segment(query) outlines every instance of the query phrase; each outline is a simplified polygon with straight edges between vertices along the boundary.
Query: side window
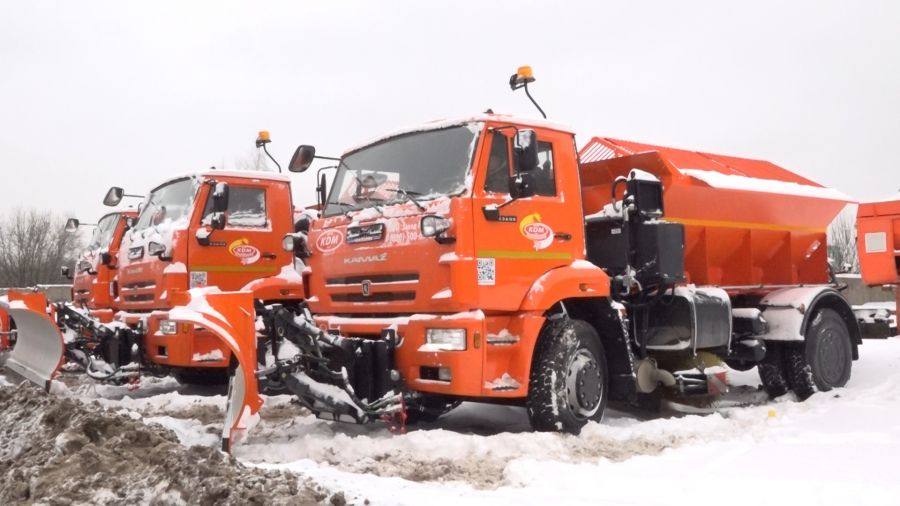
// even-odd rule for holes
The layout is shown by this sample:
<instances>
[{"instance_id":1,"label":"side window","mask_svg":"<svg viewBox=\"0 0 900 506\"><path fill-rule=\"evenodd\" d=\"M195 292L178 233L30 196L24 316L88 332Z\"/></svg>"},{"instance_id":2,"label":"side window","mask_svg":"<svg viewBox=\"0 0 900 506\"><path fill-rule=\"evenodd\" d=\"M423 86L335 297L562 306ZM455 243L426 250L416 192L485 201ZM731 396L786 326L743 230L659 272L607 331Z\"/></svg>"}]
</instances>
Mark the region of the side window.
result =
<instances>
[{"instance_id":1,"label":"side window","mask_svg":"<svg viewBox=\"0 0 900 506\"><path fill-rule=\"evenodd\" d=\"M262 228L268 226L265 198L265 189L235 186L230 186L229 190L228 205L226 212L226 227L253 228ZM205 225L210 223L212 211L213 201L211 193L207 200L201 223Z\"/></svg>"},{"instance_id":2,"label":"side window","mask_svg":"<svg viewBox=\"0 0 900 506\"><path fill-rule=\"evenodd\" d=\"M510 160L509 155L509 142L507 137L501 133L496 131L492 133L491 148L486 177L485 181L484 190L488 192L509 193Z\"/></svg>"},{"instance_id":3,"label":"side window","mask_svg":"<svg viewBox=\"0 0 900 506\"><path fill-rule=\"evenodd\" d=\"M537 168L534 172L535 184L535 191L537 195L552 196L556 196L556 190L552 143L548 142L538 141L538 157L539 163Z\"/></svg>"}]
</instances>

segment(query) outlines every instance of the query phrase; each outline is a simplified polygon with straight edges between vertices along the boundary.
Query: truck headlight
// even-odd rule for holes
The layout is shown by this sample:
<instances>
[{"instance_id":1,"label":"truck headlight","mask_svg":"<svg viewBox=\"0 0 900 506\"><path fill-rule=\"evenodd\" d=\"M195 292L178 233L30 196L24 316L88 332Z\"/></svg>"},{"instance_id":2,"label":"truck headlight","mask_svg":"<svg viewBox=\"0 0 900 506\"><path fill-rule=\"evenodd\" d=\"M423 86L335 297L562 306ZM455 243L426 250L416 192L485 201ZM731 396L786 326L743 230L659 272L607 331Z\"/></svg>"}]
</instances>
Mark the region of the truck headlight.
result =
<instances>
[{"instance_id":1,"label":"truck headlight","mask_svg":"<svg viewBox=\"0 0 900 506\"><path fill-rule=\"evenodd\" d=\"M435 237L448 230L452 224L451 220L437 215L426 215L421 218L420 224L421 234L425 237Z\"/></svg>"},{"instance_id":2,"label":"truck headlight","mask_svg":"<svg viewBox=\"0 0 900 506\"><path fill-rule=\"evenodd\" d=\"M159 324L159 333L166 335L174 335L178 333L178 328L177 322L170 320L161 320Z\"/></svg>"},{"instance_id":3,"label":"truck headlight","mask_svg":"<svg viewBox=\"0 0 900 506\"><path fill-rule=\"evenodd\" d=\"M292 234L288 234L283 237L282 242L282 249L287 252L294 252L296 248L295 238Z\"/></svg>"},{"instance_id":4,"label":"truck headlight","mask_svg":"<svg viewBox=\"0 0 900 506\"><path fill-rule=\"evenodd\" d=\"M150 242L147 247L147 251L149 255L154 256L158 256L162 255L166 252L167 248L165 244L154 242Z\"/></svg>"},{"instance_id":5,"label":"truck headlight","mask_svg":"<svg viewBox=\"0 0 900 506\"><path fill-rule=\"evenodd\" d=\"M462 351L466 349L466 329L436 328L428 328L426 331L426 346L430 349L444 351Z\"/></svg>"}]
</instances>

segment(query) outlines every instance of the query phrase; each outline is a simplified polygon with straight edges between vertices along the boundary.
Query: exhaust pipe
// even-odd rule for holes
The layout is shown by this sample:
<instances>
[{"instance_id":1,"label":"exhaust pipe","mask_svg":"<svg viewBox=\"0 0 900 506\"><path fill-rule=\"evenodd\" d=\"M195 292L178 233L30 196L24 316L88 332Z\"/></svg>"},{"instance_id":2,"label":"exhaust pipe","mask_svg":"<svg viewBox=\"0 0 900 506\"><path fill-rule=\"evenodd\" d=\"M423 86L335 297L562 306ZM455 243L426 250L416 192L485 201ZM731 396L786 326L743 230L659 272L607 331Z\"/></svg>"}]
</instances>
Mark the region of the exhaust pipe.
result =
<instances>
[{"instance_id":1,"label":"exhaust pipe","mask_svg":"<svg viewBox=\"0 0 900 506\"><path fill-rule=\"evenodd\" d=\"M41 293L29 293L10 291L6 297L0 298L0 311L4 311L15 322L17 330L17 342L3 365L7 370L16 375L31 382L49 392L52 380L64 362L65 348L64 339L56 324L47 313L47 305L46 296Z\"/></svg>"}]
</instances>

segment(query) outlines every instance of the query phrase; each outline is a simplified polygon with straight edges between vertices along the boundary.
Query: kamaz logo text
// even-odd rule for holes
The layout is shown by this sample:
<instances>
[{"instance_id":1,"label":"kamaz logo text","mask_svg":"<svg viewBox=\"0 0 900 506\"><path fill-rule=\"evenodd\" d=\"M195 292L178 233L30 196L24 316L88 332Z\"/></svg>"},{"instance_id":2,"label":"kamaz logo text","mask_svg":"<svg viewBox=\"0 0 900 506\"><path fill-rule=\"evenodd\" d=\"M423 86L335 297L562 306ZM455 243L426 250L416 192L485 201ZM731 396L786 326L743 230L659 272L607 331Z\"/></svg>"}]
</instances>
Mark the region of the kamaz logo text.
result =
<instances>
[{"instance_id":1,"label":"kamaz logo text","mask_svg":"<svg viewBox=\"0 0 900 506\"><path fill-rule=\"evenodd\" d=\"M363 263L379 262L383 262L387 260L388 256L387 252L381 254L375 255L365 255L361 256L349 257L344 258L343 263L347 265Z\"/></svg>"}]
</instances>

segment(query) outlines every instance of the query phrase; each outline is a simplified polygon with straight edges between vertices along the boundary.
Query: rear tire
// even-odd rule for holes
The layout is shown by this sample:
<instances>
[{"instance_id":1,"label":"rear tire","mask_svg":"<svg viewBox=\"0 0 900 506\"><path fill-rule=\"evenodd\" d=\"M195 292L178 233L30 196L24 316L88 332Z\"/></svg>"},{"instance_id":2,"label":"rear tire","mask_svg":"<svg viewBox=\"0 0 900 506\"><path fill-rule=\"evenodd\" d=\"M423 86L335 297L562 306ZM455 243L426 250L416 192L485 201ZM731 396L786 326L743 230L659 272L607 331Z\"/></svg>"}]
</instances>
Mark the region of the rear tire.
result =
<instances>
[{"instance_id":1,"label":"rear tire","mask_svg":"<svg viewBox=\"0 0 900 506\"><path fill-rule=\"evenodd\" d=\"M608 396L608 367L604 349L595 329L584 321L565 318L546 323L539 337L533 360L526 406L533 429L539 431L561 431L577 434L588 421L600 421L606 407Z\"/></svg>"},{"instance_id":2,"label":"rear tire","mask_svg":"<svg viewBox=\"0 0 900 506\"><path fill-rule=\"evenodd\" d=\"M846 324L835 310L824 308L816 313L806 333L804 342L787 346L785 350L785 361L792 388L800 400L804 400L818 391L829 391L834 388L845 386L850 377L852 364L852 345Z\"/></svg>"},{"instance_id":3,"label":"rear tire","mask_svg":"<svg viewBox=\"0 0 900 506\"><path fill-rule=\"evenodd\" d=\"M763 360L758 365L758 371L765 390L770 398L780 397L788 392L790 388L789 379L786 373L786 367L784 357L784 343L770 341L766 343L766 354Z\"/></svg>"}]
</instances>

